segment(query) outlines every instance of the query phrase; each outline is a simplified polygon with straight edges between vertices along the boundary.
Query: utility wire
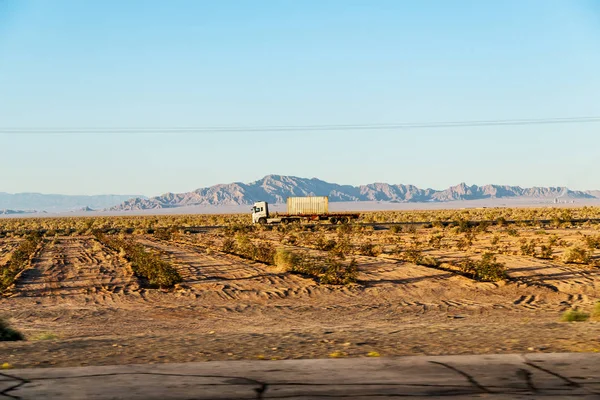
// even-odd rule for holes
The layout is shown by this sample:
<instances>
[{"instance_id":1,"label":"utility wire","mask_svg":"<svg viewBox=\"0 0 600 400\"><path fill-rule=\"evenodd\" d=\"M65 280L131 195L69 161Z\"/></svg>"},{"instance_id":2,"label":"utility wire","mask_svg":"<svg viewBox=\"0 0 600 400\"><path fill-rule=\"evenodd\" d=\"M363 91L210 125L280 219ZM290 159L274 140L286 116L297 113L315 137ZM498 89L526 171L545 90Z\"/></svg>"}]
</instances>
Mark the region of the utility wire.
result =
<instances>
[{"instance_id":1,"label":"utility wire","mask_svg":"<svg viewBox=\"0 0 600 400\"><path fill-rule=\"evenodd\" d=\"M326 125L293 125L271 126L203 126L155 127L102 127L98 128L90 127L52 127L40 128L28 127L18 128L0 127L0 134L85 134L108 133L136 133L145 134L168 133L207 133L230 132L276 132L299 131L332 131L355 130L400 130L469 127L540 125L561 124L600 123L600 117L570 117L568 118L517 119L493 120L457 121L410 123L368 124Z\"/></svg>"}]
</instances>

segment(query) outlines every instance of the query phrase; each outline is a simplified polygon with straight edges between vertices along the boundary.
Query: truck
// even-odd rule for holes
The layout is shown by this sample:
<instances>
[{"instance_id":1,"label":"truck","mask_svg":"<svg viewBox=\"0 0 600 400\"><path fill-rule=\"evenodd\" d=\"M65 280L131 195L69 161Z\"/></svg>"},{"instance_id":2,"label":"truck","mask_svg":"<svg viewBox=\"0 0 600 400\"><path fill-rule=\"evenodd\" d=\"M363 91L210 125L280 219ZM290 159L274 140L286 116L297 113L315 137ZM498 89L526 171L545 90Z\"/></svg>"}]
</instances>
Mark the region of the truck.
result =
<instances>
[{"instance_id":1,"label":"truck","mask_svg":"<svg viewBox=\"0 0 600 400\"><path fill-rule=\"evenodd\" d=\"M284 224L296 222L309 221L328 221L333 224L344 224L359 218L359 213L343 212L330 213L328 208L329 204L329 200L327 196L310 196L308 197L288 197L286 202L287 206L287 212L276 216L271 216L269 212L269 203L265 201L256 202L251 209L252 213L252 220L253 224L276 224L280 223Z\"/></svg>"}]
</instances>

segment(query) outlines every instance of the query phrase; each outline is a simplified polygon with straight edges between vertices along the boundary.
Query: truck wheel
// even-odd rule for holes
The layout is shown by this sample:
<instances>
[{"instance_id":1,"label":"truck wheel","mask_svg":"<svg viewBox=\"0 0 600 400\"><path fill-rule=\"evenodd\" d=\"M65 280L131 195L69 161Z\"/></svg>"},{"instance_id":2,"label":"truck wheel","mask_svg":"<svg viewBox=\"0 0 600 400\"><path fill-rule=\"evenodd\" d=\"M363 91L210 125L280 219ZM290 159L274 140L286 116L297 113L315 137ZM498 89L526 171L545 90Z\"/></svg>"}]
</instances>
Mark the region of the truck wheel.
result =
<instances>
[{"instance_id":1,"label":"truck wheel","mask_svg":"<svg viewBox=\"0 0 600 400\"><path fill-rule=\"evenodd\" d=\"M338 221L335 217L331 217L333 218L329 218L331 219L329 220L331 224L337 224Z\"/></svg>"},{"instance_id":2,"label":"truck wheel","mask_svg":"<svg viewBox=\"0 0 600 400\"><path fill-rule=\"evenodd\" d=\"M290 221L286 218L285 218L281 220L281 223L284 224L288 224Z\"/></svg>"},{"instance_id":3,"label":"truck wheel","mask_svg":"<svg viewBox=\"0 0 600 400\"><path fill-rule=\"evenodd\" d=\"M349 220L347 217L342 217L340 220L341 223L344 224L348 224Z\"/></svg>"},{"instance_id":4,"label":"truck wheel","mask_svg":"<svg viewBox=\"0 0 600 400\"><path fill-rule=\"evenodd\" d=\"M267 219L265 217L261 217L258 219L258 223L263 225L267 223Z\"/></svg>"}]
</instances>

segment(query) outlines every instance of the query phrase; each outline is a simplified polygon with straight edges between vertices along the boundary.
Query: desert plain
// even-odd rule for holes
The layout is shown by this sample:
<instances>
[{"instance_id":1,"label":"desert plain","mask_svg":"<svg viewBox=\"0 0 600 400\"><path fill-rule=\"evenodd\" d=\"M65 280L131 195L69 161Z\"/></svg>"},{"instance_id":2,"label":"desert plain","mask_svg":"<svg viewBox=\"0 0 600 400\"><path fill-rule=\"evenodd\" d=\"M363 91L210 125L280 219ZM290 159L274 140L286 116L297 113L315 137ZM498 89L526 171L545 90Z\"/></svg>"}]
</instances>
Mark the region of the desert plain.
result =
<instances>
[{"instance_id":1,"label":"desert plain","mask_svg":"<svg viewBox=\"0 0 600 400\"><path fill-rule=\"evenodd\" d=\"M15 255L28 242L32 247L18 271L1 286L0 316L26 340L0 342L0 362L16 368L228 360L273 360L306 358L381 357L385 356L600 351L600 208L589 207L568 209L503 209L366 212L357 223L345 225L318 223L252 227L248 215L168 216L20 219L0 220L0 272L16 266ZM154 267L167 272L167 278L151 274Z\"/></svg>"}]
</instances>

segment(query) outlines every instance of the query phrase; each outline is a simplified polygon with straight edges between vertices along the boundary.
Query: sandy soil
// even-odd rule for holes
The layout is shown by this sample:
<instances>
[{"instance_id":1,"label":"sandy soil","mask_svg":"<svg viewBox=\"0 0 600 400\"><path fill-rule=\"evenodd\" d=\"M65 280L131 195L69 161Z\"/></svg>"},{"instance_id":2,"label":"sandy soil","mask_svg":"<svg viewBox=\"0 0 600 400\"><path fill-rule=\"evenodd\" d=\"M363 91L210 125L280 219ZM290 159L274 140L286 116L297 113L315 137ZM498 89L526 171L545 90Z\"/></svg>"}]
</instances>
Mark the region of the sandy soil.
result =
<instances>
[{"instance_id":1,"label":"sandy soil","mask_svg":"<svg viewBox=\"0 0 600 400\"><path fill-rule=\"evenodd\" d=\"M580 323L558 323L561 312L573 306L589 310L600 296L600 270L512 255L499 256L509 265L510 282L482 283L444 270L407 263L388 257L357 256L360 284L340 287L319 284L312 279L279 271L274 267L246 260L208 248L194 237L169 242L146 236L136 240L161 253L176 266L185 280L173 290L146 289L140 284L125 260L90 237L65 237L45 241L34 258L31 267L20 276L13 288L0 299L0 313L27 336L28 341L0 343L0 363L7 362L17 367L96 365L156 362L179 362L208 360L308 358L336 356L365 356L372 351L381 355L505 353L545 351L600 351L600 323L591 321ZM8 254L17 246L9 239L1 239L1 254ZM437 250L452 258L455 250Z\"/></svg>"}]
</instances>

